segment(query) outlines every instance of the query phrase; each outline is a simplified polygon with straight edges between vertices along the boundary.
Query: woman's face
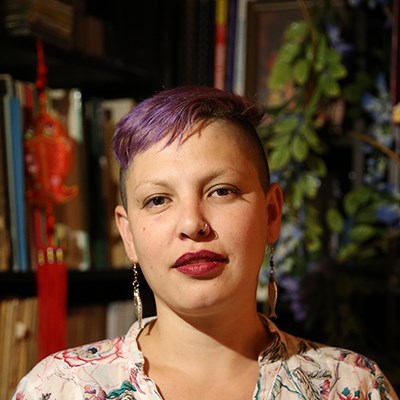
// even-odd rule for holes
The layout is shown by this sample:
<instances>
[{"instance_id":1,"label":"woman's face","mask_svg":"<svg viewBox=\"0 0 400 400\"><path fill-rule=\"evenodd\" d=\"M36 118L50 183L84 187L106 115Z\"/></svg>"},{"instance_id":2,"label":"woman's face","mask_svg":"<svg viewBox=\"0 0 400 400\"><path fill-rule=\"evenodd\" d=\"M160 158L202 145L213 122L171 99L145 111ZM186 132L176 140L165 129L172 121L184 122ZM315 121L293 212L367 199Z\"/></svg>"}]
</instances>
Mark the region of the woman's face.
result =
<instances>
[{"instance_id":1,"label":"woman's face","mask_svg":"<svg viewBox=\"0 0 400 400\"><path fill-rule=\"evenodd\" d=\"M166 148L163 141L136 156L128 172L126 183L128 207L128 214L121 205L116 208L116 219L128 256L140 265L147 281L154 293L158 310L164 306L182 314L193 315L227 310L227 307L249 304L254 305L259 269L264 257L265 245L277 240L280 224L282 197L279 185L272 185L268 193L264 193L254 159L255 152L239 138L241 128L225 122L213 122L200 132L187 136L183 142L176 141ZM208 227L202 232L206 222Z\"/></svg>"}]
</instances>

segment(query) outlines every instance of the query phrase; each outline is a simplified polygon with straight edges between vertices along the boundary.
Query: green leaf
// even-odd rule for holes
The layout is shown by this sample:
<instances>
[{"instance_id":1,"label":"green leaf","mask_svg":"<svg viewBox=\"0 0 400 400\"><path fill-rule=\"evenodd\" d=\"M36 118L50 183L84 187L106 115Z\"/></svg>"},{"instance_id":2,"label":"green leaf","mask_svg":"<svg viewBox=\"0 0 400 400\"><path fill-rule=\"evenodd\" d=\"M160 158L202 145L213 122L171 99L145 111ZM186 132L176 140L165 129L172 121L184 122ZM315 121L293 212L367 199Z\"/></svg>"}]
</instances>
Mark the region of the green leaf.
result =
<instances>
[{"instance_id":1,"label":"green leaf","mask_svg":"<svg viewBox=\"0 0 400 400\"><path fill-rule=\"evenodd\" d=\"M315 90L312 91L310 99L307 104L306 109L306 114L305 118L308 120L312 118L316 111L319 106L319 103L322 97L323 91L323 81L324 80L320 79L316 81L316 85Z\"/></svg>"},{"instance_id":2,"label":"green leaf","mask_svg":"<svg viewBox=\"0 0 400 400\"><path fill-rule=\"evenodd\" d=\"M355 254L357 252L358 248L357 244L353 243L350 243L340 248L337 257L339 261L343 261L349 258Z\"/></svg>"},{"instance_id":3,"label":"green leaf","mask_svg":"<svg viewBox=\"0 0 400 400\"><path fill-rule=\"evenodd\" d=\"M327 78L328 79L323 80L323 84L322 88L323 94L327 96L328 97L336 97L340 95L341 91L340 85L338 84L336 80Z\"/></svg>"},{"instance_id":4,"label":"green leaf","mask_svg":"<svg viewBox=\"0 0 400 400\"><path fill-rule=\"evenodd\" d=\"M277 121L274 126L274 131L278 134L283 134L292 132L296 127L298 123L298 119L294 116L290 115Z\"/></svg>"},{"instance_id":5,"label":"green leaf","mask_svg":"<svg viewBox=\"0 0 400 400\"><path fill-rule=\"evenodd\" d=\"M291 152L295 160L301 162L305 160L307 156L309 151L309 147L306 141L302 139L299 135L296 135L293 140L292 143L291 148Z\"/></svg>"},{"instance_id":6,"label":"green leaf","mask_svg":"<svg viewBox=\"0 0 400 400\"><path fill-rule=\"evenodd\" d=\"M307 234L316 235L321 235L323 232L323 230L317 218L306 217L304 224L304 228L307 233Z\"/></svg>"},{"instance_id":7,"label":"green leaf","mask_svg":"<svg viewBox=\"0 0 400 400\"><path fill-rule=\"evenodd\" d=\"M325 55L327 63L331 65L336 64L340 64L341 62L341 57L340 53L336 50L332 48L326 48Z\"/></svg>"},{"instance_id":8,"label":"green leaf","mask_svg":"<svg viewBox=\"0 0 400 400\"><path fill-rule=\"evenodd\" d=\"M361 206L370 202L371 196L370 189L364 186L362 186L350 192L345 195L343 204L345 211L348 215L354 215Z\"/></svg>"},{"instance_id":9,"label":"green leaf","mask_svg":"<svg viewBox=\"0 0 400 400\"><path fill-rule=\"evenodd\" d=\"M272 67L269 75L267 79L267 84L268 88L273 89L281 89L288 85L289 82L291 81L292 73L291 65L285 62L275 62Z\"/></svg>"},{"instance_id":10,"label":"green leaf","mask_svg":"<svg viewBox=\"0 0 400 400\"><path fill-rule=\"evenodd\" d=\"M305 241L305 245L306 249L309 253L314 253L318 252L321 248L321 242L320 237L312 235L314 236L307 237Z\"/></svg>"},{"instance_id":11,"label":"green leaf","mask_svg":"<svg viewBox=\"0 0 400 400\"><path fill-rule=\"evenodd\" d=\"M370 239L370 238L374 236L375 232L375 228L370 225L364 224L360 224L351 229L349 234L351 239L357 242L363 242Z\"/></svg>"},{"instance_id":12,"label":"green leaf","mask_svg":"<svg viewBox=\"0 0 400 400\"><path fill-rule=\"evenodd\" d=\"M310 66L309 62L305 59L299 59L295 64L293 70L294 82L302 86L306 83L310 75Z\"/></svg>"},{"instance_id":13,"label":"green leaf","mask_svg":"<svg viewBox=\"0 0 400 400\"><path fill-rule=\"evenodd\" d=\"M327 60L328 49L327 40L325 36L320 32L319 33L319 39L314 65L315 70L319 72L323 70L326 64Z\"/></svg>"},{"instance_id":14,"label":"green leaf","mask_svg":"<svg viewBox=\"0 0 400 400\"><path fill-rule=\"evenodd\" d=\"M304 125L304 127L301 131L301 133L307 141L308 142L310 146L316 146L320 144L320 140L318 135L317 135L316 131L312 129L308 126Z\"/></svg>"},{"instance_id":15,"label":"green leaf","mask_svg":"<svg viewBox=\"0 0 400 400\"><path fill-rule=\"evenodd\" d=\"M290 42L285 44L284 44L280 51L278 53L276 61L277 62L281 61L288 64L292 63L292 62L299 52L301 48L301 47L298 43Z\"/></svg>"},{"instance_id":16,"label":"green leaf","mask_svg":"<svg viewBox=\"0 0 400 400\"><path fill-rule=\"evenodd\" d=\"M297 210L298 209L302 206L303 200L304 190L302 182L299 180L293 183L293 193L291 197L292 202L292 206Z\"/></svg>"},{"instance_id":17,"label":"green leaf","mask_svg":"<svg viewBox=\"0 0 400 400\"><path fill-rule=\"evenodd\" d=\"M330 70L330 74L333 78L337 79L341 79L347 76L347 70L343 65L339 63L335 63L335 64L331 66Z\"/></svg>"},{"instance_id":18,"label":"green leaf","mask_svg":"<svg viewBox=\"0 0 400 400\"><path fill-rule=\"evenodd\" d=\"M284 34L284 39L290 41L300 42L303 41L307 33L308 29L307 25L305 21L294 21L289 25Z\"/></svg>"},{"instance_id":19,"label":"green leaf","mask_svg":"<svg viewBox=\"0 0 400 400\"><path fill-rule=\"evenodd\" d=\"M267 140L267 143L266 143L269 148L274 148L282 146L284 146L287 148L289 142L292 137L291 132L282 132L278 134L275 134L272 138Z\"/></svg>"},{"instance_id":20,"label":"green leaf","mask_svg":"<svg viewBox=\"0 0 400 400\"><path fill-rule=\"evenodd\" d=\"M344 225L344 221L343 217L339 211L337 209L333 208L329 208L326 214L326 221L328 226L331 231L335 233L339 233L343 231Z\"/></svg>"},{"instance_id":21,"label":"green leaf","mask_svg":"<svg viewBox=\"0 0 400 400\"><path fill-rule=\"evenodd\" d=\"M268 158L271 171L273 171L281 169L287 165L290 159L290 154L289 150L285 147L282 146L276 150L273 150Z\"/></svg>"},{"instance_id":22,"label":"green leaf","mask_svg":"<svg viewBox=\"0 0 400 400\"><path fill-rule=\"evenodd\" d=\"M304 192L307 196L309 198L314 198L318 192L321 183L320 179L319 179L312 174L310 173L305 173L303 177L300 181L302 183Z\"/></svg>"}]
</instances>

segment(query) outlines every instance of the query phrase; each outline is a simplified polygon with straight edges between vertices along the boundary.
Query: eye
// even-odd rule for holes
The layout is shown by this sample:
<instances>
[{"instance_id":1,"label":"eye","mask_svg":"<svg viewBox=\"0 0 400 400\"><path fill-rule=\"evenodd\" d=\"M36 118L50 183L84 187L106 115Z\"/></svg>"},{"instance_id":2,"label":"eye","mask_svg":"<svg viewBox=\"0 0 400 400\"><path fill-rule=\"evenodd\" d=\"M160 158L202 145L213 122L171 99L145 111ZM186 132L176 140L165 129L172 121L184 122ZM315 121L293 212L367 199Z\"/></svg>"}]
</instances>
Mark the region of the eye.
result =
<instances>
[{"instance_id":1,"label":"eye","mask_svg":"<svg viewBox=\"0 0 400 400\"><path fill-rule=\"evenodd\" d=\"M210 192L210 196L220 197L224 197L232 195L237 193L238 192L237 189L236 189L232 187L227 187L223 186L225 187L219 187L214 189Z\"/></svg>"},{"instance_id":2,"label":"eye","mask_svg":"<svg viewBox=\"0 0 400 400\"><path fill-rule=\"evenodd\" d=\"M157 195L145 200L144 205L145 208L155 208L160 207L168 203L169 199L165 196L159 195Z\"/></svg>"}]
</instances>

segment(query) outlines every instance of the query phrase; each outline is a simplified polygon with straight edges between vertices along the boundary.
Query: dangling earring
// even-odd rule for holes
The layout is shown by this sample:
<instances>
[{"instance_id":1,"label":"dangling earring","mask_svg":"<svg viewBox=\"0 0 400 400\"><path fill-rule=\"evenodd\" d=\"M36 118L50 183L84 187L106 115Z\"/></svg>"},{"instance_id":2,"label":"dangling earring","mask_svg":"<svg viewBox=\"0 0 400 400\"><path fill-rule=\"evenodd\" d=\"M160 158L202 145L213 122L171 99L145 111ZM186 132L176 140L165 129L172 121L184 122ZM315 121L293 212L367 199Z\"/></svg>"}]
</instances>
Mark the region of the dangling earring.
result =
<instances>
[{"instance_id":1,"label":"dangling earring","mask_svg":"<svg viewBox=\"0 0 400 400\"><path fill-rule=\"evenodd\" d=\"M278 293L278 288L275 279L274 275L275 273L274 266L274 262L273 258L274 254L274 248L271 246L269 251L270 255L269 268L270 266L269 272L268 295L268 300L270 311L270 318L277 318L276 312L276 308Z\"/></svg>"},{"instance_id":2,"label":"dangling earring","mask_svg":"<svg viewBox=\"0 0 400 400\"><path fill-rule=\"evenodd\" d=\"M138 275L137 264L133 262L133 271L134 275L133 286L133 296L135 312L138 322L140 330L141 328L142 330L142 322L143 310L142 303L139 290L139 284Z\"/></svg>"}]
</instances>

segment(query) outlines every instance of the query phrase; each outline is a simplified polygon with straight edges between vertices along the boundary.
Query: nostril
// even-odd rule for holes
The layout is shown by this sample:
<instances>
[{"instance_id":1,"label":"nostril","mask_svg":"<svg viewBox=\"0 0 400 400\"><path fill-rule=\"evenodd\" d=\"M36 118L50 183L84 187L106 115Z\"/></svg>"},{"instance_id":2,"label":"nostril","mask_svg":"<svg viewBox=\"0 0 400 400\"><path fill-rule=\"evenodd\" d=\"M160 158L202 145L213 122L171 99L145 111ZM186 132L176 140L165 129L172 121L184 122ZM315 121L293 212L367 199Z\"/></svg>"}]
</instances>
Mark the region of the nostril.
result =
<instances>
[{"instance_id":1,"label":"nostril","mask_svg":"<svg viewBox=\"0 0 400 400\"><path fill-rule=\"evenodd\" d=\"M207 222L205 221L204 220L204 224L203 228L199 230L199 234L203 234L202 235L206 234L206 233L208 230L209 226Z\"/></svg>"}]
</instances>

